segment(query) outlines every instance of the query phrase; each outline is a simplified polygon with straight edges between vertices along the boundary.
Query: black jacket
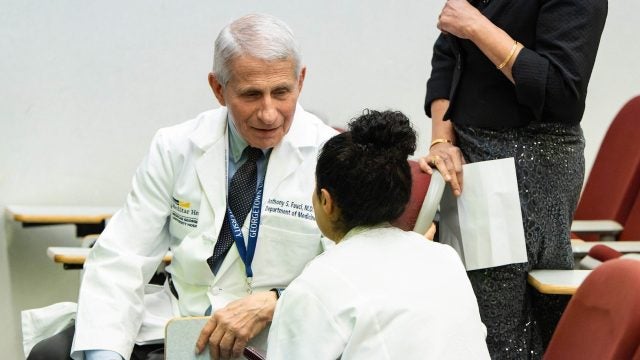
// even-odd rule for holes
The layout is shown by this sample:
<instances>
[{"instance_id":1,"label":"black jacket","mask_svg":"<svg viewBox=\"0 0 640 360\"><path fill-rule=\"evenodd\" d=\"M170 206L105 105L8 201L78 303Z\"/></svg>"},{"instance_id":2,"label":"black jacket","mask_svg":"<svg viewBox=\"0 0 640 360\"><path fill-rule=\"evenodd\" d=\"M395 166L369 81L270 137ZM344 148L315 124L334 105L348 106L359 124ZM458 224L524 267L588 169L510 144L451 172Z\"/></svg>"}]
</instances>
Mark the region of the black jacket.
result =
<instances>
[{"instance_id":1,"label":"black jacket","mask_svg":"<svg viewBox=\"0 0 640 360\"><path fill-rule=\"evenodd\" d=\"M594 63L607 12L607 0L491 0L477 5L483 14L525 47L519 54L512 68L515 85L511 83L471 41L441 34L434 45L431 76L427 83L425 109L427 116L431 116L430 106L433 100L441 98L450 99L450 106L445 118L457 124L491 128L509 128L525 126L531 122L578 124L584 112L587 87Z\"/></svg>"}]
</instances>

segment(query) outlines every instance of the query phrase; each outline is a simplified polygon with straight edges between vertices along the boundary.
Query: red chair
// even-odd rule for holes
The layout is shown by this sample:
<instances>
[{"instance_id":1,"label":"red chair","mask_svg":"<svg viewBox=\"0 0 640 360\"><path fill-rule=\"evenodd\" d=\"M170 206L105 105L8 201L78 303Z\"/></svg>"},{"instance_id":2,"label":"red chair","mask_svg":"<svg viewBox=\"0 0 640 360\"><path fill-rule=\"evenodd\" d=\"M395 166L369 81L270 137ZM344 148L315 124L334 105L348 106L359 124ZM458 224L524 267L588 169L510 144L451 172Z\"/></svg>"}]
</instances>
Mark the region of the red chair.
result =
<instances>
[{"instance_id":1,"label":"red chair","mask_svg":"<svg viewBox=\"0 0 640 360\"><path fill-rule=\"evenodd\" d=\"M574 220L614 220L625 228L631 208L640 188L640 96L636 96L627 102L612 121L603 140L594 163L577 207ZM587 234L580 231L574 224L572 231L577 234L579 238L589 241L599 240L598 234Z\"/></svg>"},{"instance_id":2,"label":"red chair","mask_svg":"<svg viewBox=\"0 0 640 360\"><path fill-rule=\"evenodd\" d=\"M620 234L618 240L630 240L634 241L636 240L640 240L640 192L639 192L631 209L628 217L624 225L623 231ZM640 143L638 146L640 147Z\"/></svg>"},{"instance_id":3,"label":"red chair","mask_svg":"<svg viewBox=\"0 0 640 360\"><path fill-rule=\"evenodd\" d=\"M420 169L418 162L412 160L408 160L411 169L412 179L412 186L410 199L404 211L399 218L394 221L392 224L406 231L410 231L413 230L430 182L431 176Z\"/></svg>"},{"instance_id":4,"label":"red chair","mask_svg":"<svg viewBox=\"0 0 640 360\"><path fill-rule=\"evenodd\" d=\"M637 359L640 351L640 261L624 259L618 259L605 262L594 270L585 280L571 299L558 324L543 358L549 360L561 359L566 360L578 359L582 360Z\"/></svg>"},{"instance_id":5,"label":"red chair","mask_svg":"<svg viewBox=\"0 0 640 360\"><path fill-rule=\"evenodd\" d=\"M591 248L586 256L579 261L579 267L583 269L594 269L602 264L603 262L619 258L624 255L622 253L606 245L602 244L598 244L591 247Z\"/></svg>"}]
</instances>

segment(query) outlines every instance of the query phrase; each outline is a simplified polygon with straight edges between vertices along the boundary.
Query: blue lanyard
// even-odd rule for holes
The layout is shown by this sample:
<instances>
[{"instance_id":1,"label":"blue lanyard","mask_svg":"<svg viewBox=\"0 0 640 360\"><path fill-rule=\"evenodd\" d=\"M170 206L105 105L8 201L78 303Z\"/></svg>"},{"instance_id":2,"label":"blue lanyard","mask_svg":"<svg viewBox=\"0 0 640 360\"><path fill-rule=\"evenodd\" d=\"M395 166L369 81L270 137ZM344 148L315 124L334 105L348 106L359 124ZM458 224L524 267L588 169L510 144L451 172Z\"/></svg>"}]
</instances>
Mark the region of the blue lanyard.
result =
<instances>
[{"instance_id":1,"label":"blue lanyard","mask_svg":"<svg viewBox=\"0 0 640 360\"><path fill-rule=\"evenodd\" d=\"M231 228L231 234L233 237L237 247L239 254L245 265L246 275L249 280L253 277L251 265L255 252L260 222L261 208L263 191L264 179L257 188L250 213L250 224L248 234L248 242L246 247L241 227L238 223L229 206L227 206L227 214Z\"/></svg>"}]
</instances>

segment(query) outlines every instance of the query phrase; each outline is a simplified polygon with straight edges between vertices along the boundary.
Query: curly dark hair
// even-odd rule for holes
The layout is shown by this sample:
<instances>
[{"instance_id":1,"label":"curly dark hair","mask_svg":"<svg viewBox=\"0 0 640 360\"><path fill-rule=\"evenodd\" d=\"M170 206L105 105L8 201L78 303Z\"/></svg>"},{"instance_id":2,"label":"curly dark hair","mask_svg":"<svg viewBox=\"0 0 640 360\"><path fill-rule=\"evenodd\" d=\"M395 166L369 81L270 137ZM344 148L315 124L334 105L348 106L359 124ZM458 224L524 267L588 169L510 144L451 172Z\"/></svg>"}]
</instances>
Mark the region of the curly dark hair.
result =
<instances>
[{"instance_id":1,"label":"curly dark hair","mask_svg":"<svg viewBox=\"0 0 640 360\"><path fill-rule=\"evenodd\" d=\"M316 169L316 190L319 196L320 189L326 189L332 196L341 213L340 227L346 231L358 226L374 225L386 221L393 221L401 215L410 197L412 179L407 157L415 152L416 146L416 134L407 117L399 111L378 111L365 109L362 115L352 120L348 125L348 131L337 135L327 141L319 154Z\"/></svg>"}]
</instances>

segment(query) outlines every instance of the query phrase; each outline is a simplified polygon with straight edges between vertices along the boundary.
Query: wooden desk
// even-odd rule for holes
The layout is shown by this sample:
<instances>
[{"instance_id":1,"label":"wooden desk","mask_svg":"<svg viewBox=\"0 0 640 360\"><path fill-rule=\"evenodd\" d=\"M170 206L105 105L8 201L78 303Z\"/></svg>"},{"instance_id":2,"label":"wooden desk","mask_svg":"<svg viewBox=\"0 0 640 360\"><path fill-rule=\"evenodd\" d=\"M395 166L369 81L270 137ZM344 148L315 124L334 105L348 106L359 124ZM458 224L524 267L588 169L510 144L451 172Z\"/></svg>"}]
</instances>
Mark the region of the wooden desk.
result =
<instances>
[{"instance_id":1,"label":"wooden desk","mask_svg":"<svg viewBox=\"0 0 640 360\"><path fill-rule=\"evenodd\" d=\"M600 244L608 246L624 254L627 253L640 253L640 241L598 241L596 242L572 242L572 248L574 256L578 257L582 256L587 255L590 249L595 245Z\"/></svg>"},{"instance_id":2,"label":"wooden desk","mask_svg":"<svg viewBox=\"0 0 640 360\"><path fill-rule=\"evenodd\" d=\"M571 295L575 293L577 289L584 280L591 272L591 270L532 270L528 275L528 283L538 290L541 293L546 294L567 295Z\"/></svg>"},{"instance_id":3,"label":"wooden desk","mask_svg":"<svg viewBox=\"0 0 640 360\"><path fill-rule=\"evenodd\" d=\"M49 247L47 250L47 255L56 263L61 263L65 269L81 269L91 249L84 247ZM164 256L163 260L165 264L169 264L172 259L172 254L170 251Z\"/></svg>"},{"instance_id":4,"label":"wooden desk","mask_svg":"<svg viewBox=\"0 0 640 360\"><path fill-rule=\"evenodd\" d=\"M16 221L21 223L23 227L27 227L62 224L72 224L76 225L76 233L78 237L96 233L101 233L104 229L106 222L119 208L117 207L99 207L77 206L24 206L12 205L6 207L11 218Z\"/></svg>"}]
</instances>

